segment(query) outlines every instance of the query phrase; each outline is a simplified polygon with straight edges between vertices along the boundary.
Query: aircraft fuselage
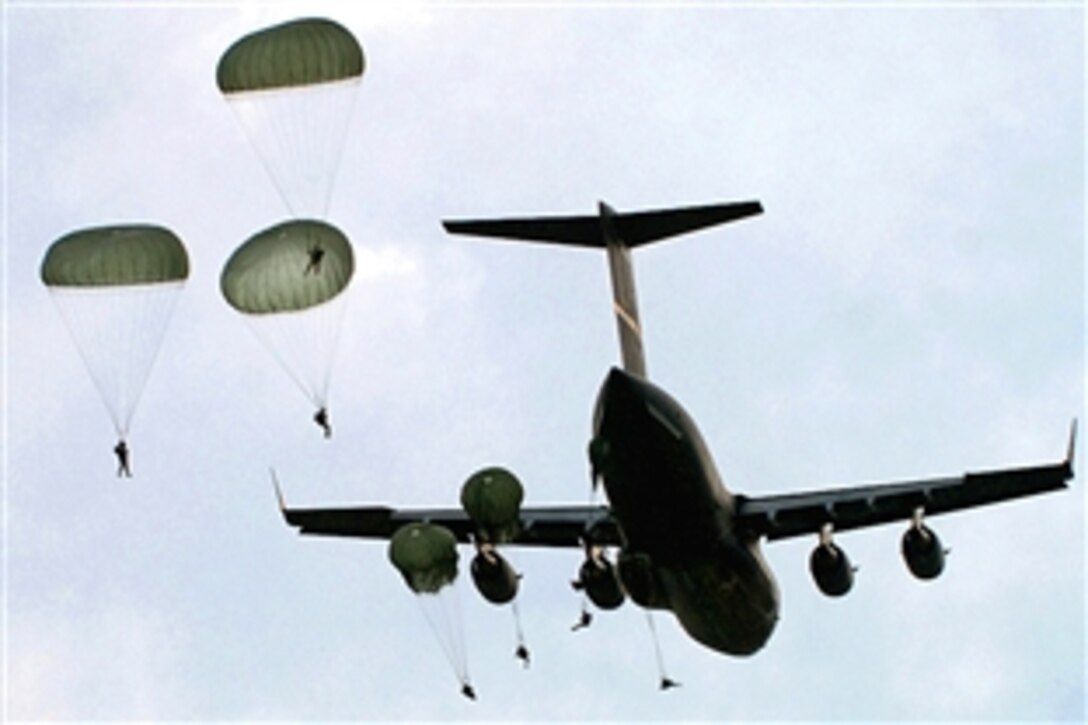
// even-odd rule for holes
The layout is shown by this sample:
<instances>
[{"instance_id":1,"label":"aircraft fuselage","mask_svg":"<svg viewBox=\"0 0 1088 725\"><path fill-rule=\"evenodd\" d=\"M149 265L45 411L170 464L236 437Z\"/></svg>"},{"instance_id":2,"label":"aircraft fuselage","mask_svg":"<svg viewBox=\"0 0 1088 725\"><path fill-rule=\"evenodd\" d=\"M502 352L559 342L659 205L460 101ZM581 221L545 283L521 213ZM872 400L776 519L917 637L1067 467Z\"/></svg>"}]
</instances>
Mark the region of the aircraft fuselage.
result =
<instances>
[{"instance_id":1,"label":"aircraft fuselage","mask_svg":"<svg viewBox=\"0 0 1088 725\"><path fill-rule=\"evenodd\" d=\"M613 367L601 388L595 411L590 455L595 477L602 479L613 515L621 530L622 546L618 562L619 575L631 599L643 607L672 610L689 635L711 649L733 655L751 655L767 642L778 620L779 598L777 586L756 540L742 540L733 529L734 498L723 485L708 450L693 420L677 401L660 388L635 375Z\"/></svg>"}]
</instances>

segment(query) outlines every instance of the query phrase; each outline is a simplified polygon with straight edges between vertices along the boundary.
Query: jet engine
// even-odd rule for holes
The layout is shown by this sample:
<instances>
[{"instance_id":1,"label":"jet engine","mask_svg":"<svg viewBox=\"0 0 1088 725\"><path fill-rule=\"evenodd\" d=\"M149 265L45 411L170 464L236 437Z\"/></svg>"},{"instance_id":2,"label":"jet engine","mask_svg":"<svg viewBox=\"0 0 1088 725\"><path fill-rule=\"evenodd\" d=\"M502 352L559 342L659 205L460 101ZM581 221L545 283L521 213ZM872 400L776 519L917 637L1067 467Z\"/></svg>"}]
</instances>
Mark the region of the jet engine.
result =
<instances>
[{"instance_id":1,"label":"jet engine","mask_svg":"<svg viewBox=\"0 0 1088 725\"><path fill-rule=\"evenodd\" d=\"M939 539L935 533L921 522L921 513L917 512L911 525L904 534L901 545L902 555L910 571L915 577L925 580L932 580L942 573L945 560L945 552Z\"/></svg>"},{"instance_id":2,"label":"jet engine","mask_svg":"<svg viewBox=\"0 0 1088 725\"><path fill-rule=\"evenodd\" d=\"M509 602L515 597L519 583L519 577L510 564L494 550L480 550L471 562L471 572L473 580L480 594L491 603L499 605Z\"/></svg>"},{"instance_id":3,"label":"jet engine","mask_svg":"<svg viewBox=\"0 0 1088 725\"><path fill-rule=\"evenodd\" d=\"M617 576L615 567L602 555L589 554L580 568L577 580L573 582L574 589L583 590L594 605L603 610L614 610L623 604L625 596Z\"/></svg>"},{"instance_id":4,"label":"jet engine","mask_svg":"<svg viewBox=\"0 0 1088 725\"><path fill-rule=\"evenodd\" d=\"M837 546L829 539L822 541L812 552L809 563L811 573L818 587L823 594L834 597L845 595L852 588L854 577L854 569L844 551Z\"/></svg>"}]
</instances>

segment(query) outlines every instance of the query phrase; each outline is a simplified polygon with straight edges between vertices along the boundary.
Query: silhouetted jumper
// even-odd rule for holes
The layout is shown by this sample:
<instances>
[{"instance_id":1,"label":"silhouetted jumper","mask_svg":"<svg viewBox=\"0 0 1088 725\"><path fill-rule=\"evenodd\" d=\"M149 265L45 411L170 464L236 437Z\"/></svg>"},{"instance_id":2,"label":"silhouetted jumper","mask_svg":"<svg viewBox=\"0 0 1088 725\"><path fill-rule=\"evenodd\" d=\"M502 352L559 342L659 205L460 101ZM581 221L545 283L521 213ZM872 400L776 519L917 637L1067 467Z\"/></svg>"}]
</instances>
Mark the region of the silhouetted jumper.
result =
<instances>
[{"instance_id":1,"label":"silhouetted jumper","mask_svg":"<svg viewBox=\"0 0 1088 725\"><path fill-rule=\"evenodd\" d=\"M331 438L332 430L328 418L328 413L326 407L322 407L314 414L313 418L314 422L324 430L324 438Z\"/></svg>"},{"instance_id":2,"label":"silhouetted jumper","mask_svg":"<svg viewBox=\"0 0 1088 725\"><path fill-rule=\"evenodd\" d=\"M113 450L118 459L117 477L132 477L129 461L129 450L124 439L122 437Z\"/></svg>"},{"instance_id":3,"label":"silhouetted jumper","mask_svg":"<svg viewBox=\"0 0 1088 725\"><path fill-rule=\"evenodd\" d=\"M304 271L304 276L312 272L316 274L320 273L320 265L325 253L322 247L318 245L315 245L308 250L309 261Z\"/></svg>"}]
</instances>

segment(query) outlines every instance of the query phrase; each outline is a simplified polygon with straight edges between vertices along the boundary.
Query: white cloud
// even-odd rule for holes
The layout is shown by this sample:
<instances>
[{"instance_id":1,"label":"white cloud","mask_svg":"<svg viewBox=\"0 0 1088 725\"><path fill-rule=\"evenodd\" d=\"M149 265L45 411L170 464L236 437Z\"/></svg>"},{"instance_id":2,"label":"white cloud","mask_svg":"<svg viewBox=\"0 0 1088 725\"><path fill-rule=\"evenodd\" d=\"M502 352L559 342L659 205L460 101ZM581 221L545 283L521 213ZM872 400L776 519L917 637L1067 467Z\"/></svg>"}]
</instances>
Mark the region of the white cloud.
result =
<instances>
[{"instance_id":1,"label":"white cloud","mask_svg":"<svg viewBox=\"0 0 1088 725\"><path fill-rule=\"evenodd\" d=\"M9 631L8 660L11 665L8 683L10 717L16 720L77 720L156 719L165 711L182 709L190 699L182 667L188 636L174 624L167 613L152 611L136 602L116 598L88 606L85 602L71 601L41 607L36 614L24 613L13 619Z\"/></svg>"}]
</instances>

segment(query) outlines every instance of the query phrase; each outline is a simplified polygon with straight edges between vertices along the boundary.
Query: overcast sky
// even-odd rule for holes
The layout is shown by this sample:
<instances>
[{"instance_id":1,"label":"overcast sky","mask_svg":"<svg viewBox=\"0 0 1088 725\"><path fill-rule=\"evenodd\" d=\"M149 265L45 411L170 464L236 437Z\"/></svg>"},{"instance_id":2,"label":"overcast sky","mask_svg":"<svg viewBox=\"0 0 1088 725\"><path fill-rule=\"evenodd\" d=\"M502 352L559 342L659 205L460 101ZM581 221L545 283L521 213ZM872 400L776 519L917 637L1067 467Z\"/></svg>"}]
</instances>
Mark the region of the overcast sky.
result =
<instances>
[{"instance_id":1,"label":"overcast sky","mask_svg":"<svg viewBox=\"0 0 1088 725\"><path fill-rule=\"evenodd\" d=\"M587 500L586 449L595 390L618 357L603 254L447 237L441 218L593 212L600 198L622 210L759 198L766 215L640 251L635 256L650 376L684 403L700 425L730 490L756 495L1058 461L1084 396L1084 13L1082 8L635 7L350 7L343 3L5 5L5 311L5 714L13 720L648 719L1084 719L1085 491L1079 478L1070 491L932 520L952 554L942 579L913 581L899 557L898 524L838 537L860 569L854 591L841 601L822 598L806 573L810 539L766 546L783 595L782 621L766 649L749 659L726 658L691 641L667 612L655 617L668 672L685 686L661 694L645 617L631 604L572 635L580 601L569 587L580 552L512 552L525 576L519 602L533 667L516 663L511 613L488 606L463 579L460 594L477 703L464 700L431 632L380 543L298 538L279 518L267 471L274 465L291 505L455 505L462 480L482 465L503 464L522 476L529 504ZM334 438L322 440L307 401L218 293L219 270L239 243L289 214L214 82L217 58L241 34L303 14L328 14L358 35L368 60L327 217L351 237L358 261L330 391ZM111 422L37 270L49 244L72 229L127 221L149 221L172 228L188 247L193 265L131 429L134 479L116 479Z\"/></svg>"}]
</instances>

